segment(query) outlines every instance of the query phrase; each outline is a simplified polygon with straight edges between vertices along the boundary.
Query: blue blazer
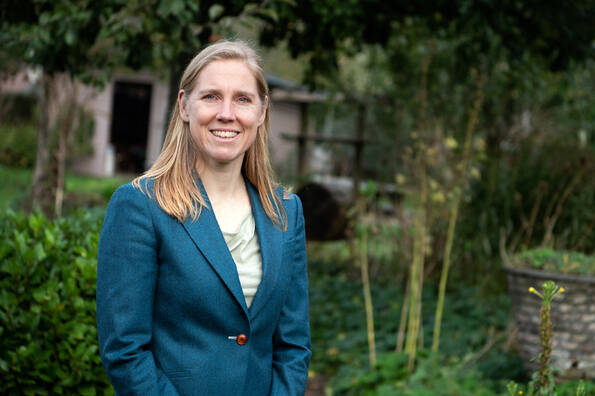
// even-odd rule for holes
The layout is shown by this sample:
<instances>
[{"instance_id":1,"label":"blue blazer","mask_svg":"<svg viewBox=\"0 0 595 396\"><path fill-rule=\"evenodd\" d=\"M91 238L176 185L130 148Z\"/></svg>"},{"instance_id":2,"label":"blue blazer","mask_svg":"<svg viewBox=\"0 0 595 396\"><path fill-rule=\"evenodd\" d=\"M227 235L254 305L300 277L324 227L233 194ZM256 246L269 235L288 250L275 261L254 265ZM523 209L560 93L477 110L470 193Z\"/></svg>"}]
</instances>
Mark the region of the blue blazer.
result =
<instances>
[{"instance_id":1,"label":"blue blazer","mask_svg":"<svg viewBox=\"0 0 595 396\"><path fill-rule=\"evenodd\" d=\"M250 309L246 304L234 262L212 211L205 207L196 221L189 219L182 223L166 213L151 199L130 184L120 187L111 198L101 234L98 255L97 302L97 320L100 351L104 367L118 395L304 395L311 352L308 315L308 291L304 223L301 204L298 197L292 194L281 199L289 220L287 231L283 231L272 223L264 211L255 188L246 180L261 249L263 277ZM199 183L202 193L210 207L204 187Z\"/></svg>"}]
</instances>

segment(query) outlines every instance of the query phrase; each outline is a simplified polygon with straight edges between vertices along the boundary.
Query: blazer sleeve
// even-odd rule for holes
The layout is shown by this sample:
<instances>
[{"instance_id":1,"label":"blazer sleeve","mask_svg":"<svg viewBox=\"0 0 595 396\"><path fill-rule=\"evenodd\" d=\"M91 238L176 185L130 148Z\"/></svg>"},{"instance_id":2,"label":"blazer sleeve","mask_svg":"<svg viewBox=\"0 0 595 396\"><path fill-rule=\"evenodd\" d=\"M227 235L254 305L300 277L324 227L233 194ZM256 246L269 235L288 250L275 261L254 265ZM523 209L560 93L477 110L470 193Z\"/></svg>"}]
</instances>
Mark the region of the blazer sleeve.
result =
<instances>
[{"instance_id":1,"label":"blazer sleeve","mask_svg":"<svg viewBox=\"0 0 595 396\"><path fill-rule=\"evenodd\" d=\"M173 385L156 365L150 346L152 335L152 320L153 304L158 270L157 259L157 242L147 196L129 184L118 189L110 201L101 233L98 254L96 305L99 344L102 361L110 380L118 395L178 395Z\"/></svg>"},{"instance_id":2,"label":"blazer sleeve","mask_svg":"<svg viewBox=\"0 0 595 396\"><path fill-rule=\"evenodd\" d=\"M302 207L299 199L296 195L292 195L296 205L296 214L294 234L288 244L288 248L293 249L293 253L289 256L292 262L282 263L293 267L293 274L287 295L281 311L280 318L274 334L273 357L273 375L271 391L271 395L304 395L308 374L308 368L311 354L308 306L308 282L304 222Z\"/></svg>"}]
</instances>

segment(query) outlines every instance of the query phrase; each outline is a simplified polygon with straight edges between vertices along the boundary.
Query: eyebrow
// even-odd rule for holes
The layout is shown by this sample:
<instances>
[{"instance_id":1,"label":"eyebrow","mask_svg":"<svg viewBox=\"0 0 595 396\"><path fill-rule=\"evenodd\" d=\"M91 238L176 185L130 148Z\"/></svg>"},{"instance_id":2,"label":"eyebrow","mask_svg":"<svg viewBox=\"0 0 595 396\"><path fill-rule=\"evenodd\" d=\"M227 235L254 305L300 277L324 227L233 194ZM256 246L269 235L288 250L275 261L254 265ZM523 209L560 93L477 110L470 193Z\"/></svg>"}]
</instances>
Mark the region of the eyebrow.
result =
<instances>
[{"instance_id":1,"label":"eyebrow","mask_svg":"<svg viewBox=\"0 0 595 396\"><path fill-rule=\"evenodd\" d=\"M206 88L208 89L204 89L197 92L198 96L201 96L205 94L221 94L221 90L214 88ZM249 91L240 90L235 92L234 91L234 96L244 96L248 97L252 99L257 97L259 96L249 92Z\"/></svg>"}]
</instances>

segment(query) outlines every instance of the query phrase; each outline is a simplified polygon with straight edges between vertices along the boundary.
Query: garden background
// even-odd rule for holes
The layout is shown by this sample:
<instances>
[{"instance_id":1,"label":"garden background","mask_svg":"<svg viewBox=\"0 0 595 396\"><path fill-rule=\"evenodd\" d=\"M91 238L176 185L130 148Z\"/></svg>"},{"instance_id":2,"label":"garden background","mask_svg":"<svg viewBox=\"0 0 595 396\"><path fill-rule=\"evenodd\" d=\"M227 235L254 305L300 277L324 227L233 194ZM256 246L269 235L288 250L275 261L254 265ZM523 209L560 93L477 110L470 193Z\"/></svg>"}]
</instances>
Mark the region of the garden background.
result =
<instances>
[{"instance_id":1,"label":"garden background","mask_svg":"<svg viewBox=\"0 0 595 396\"><path fill-rule=\"evenodd\" d=\"M76 157L87 154L94 121L65 96L55 95L56 87L75 87L80 82L101 89L116 70L154 70L175 85L188 59L203 46L222 37L247 39L259 47L269 72L324 94L325 99L307 107L318 138L308 144L326 153L325 168L316 172L335 177L356 177L353 199L332 201L340 208L333 219L342 223L343 239L308 242L312 347L309 394L432 395L505 395L512 380L528 395L533 369L523 352L526 342L514 314L518 298L509 298L506 266L529 266L531 270L580 277L582 284L595 284L595 96L595 2L474 1L414 3L353 0L192 1L188 0L9 1L0 5L0 72L5 79L25 69L38 77L29 91L0 94L0 394L113 394L99 360L95 326L95 288L97 243L107 203L116 187L131 180L132 174L100 179L76 174L70 167ZM579 378L585 378L585 394L595 394L594 338L580 342L582 355L564 355L556 335L567 324L556 322L555 309L574 291L569 289L552 300L554 343L552 355L558 395L575 395ZM595 332L595 304L591 287L585 296L587 311L575 320L585 322L585 331ZM321 175L305 168L280 180L296 189ZM347 137L365 145L341 145L332 142ZM539 332L539 308L524 314L535 318L535 333ZM542 387L539 394L556 394Z\"/></svg>"}]
</instances>

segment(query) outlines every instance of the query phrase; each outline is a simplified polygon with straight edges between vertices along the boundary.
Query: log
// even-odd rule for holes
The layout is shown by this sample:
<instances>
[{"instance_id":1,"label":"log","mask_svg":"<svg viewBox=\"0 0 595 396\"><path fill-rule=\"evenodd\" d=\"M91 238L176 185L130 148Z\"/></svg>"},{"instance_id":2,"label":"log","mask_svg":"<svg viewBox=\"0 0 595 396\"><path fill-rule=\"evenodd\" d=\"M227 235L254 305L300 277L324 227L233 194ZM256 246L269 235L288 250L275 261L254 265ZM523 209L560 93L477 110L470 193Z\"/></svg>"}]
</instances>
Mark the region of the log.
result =
<instances>
[{"instance_id":1,"label":"log","mask_svg":"<svg viewBox=\"0 0 595 396\"><path fill-rule=\"evenodd\" d=\"M325 241L342 239L346 238L346 231L348 226L347 211L351 195L350 191L346 192L342 189L314 182L309 182L299 187L296 193L300 198L302 202L304 212L306 236L307 240L312 240Z\"/></svg>"}]
</instances>

